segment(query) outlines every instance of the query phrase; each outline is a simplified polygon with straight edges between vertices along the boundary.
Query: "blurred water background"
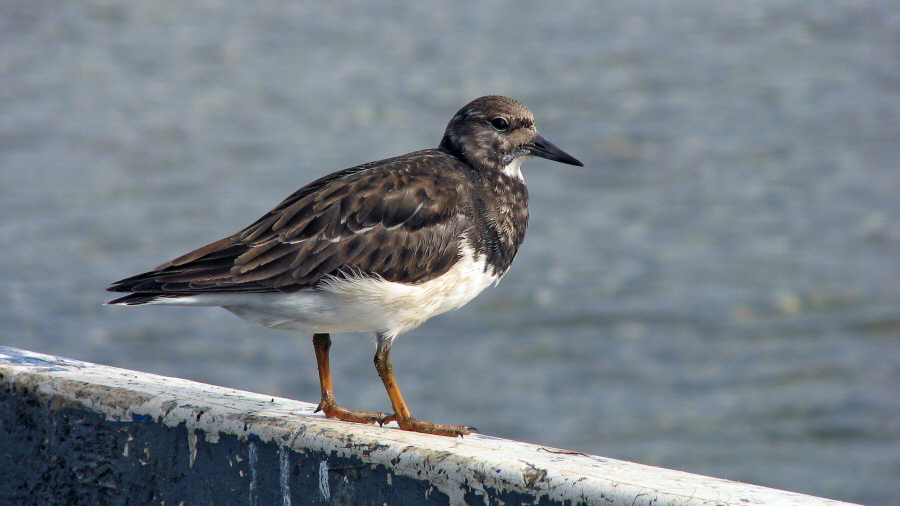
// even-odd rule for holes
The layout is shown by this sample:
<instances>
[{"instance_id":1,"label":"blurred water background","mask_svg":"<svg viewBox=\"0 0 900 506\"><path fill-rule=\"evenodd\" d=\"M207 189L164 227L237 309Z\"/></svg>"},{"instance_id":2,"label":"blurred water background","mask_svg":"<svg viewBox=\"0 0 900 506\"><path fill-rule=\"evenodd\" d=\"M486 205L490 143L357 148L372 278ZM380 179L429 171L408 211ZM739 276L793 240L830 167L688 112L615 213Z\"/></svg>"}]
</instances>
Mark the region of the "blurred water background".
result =
<instances>
[{"instance_id":1,"label":"blurred water background","mask_svg":"<svg viewBox=\"0 0 900 506\"><path fill-rule=\"evenodd\" d=\"M437 145L451 114L477 95L504 93L533 109L541 134L586 163L584 170L534 159L523 168L530 187L532 219L523 249L503 282L460 310L437 318L398 339L394 367L414 415L425 420L473 425L484 433L872 505L897 503L900 489L900 5L895 0L630 2L293 2L280 0L171 2L8 0L0 5L0 344L315 402L319 390L310 338L251 326L220 309L106 307L106 285L239 230L314 177L360 163ZM336 335L333 350L337 398L348 407L388 411L389 403L370 361L374 348L369 335Z\"/></svg>"}]
</instances>

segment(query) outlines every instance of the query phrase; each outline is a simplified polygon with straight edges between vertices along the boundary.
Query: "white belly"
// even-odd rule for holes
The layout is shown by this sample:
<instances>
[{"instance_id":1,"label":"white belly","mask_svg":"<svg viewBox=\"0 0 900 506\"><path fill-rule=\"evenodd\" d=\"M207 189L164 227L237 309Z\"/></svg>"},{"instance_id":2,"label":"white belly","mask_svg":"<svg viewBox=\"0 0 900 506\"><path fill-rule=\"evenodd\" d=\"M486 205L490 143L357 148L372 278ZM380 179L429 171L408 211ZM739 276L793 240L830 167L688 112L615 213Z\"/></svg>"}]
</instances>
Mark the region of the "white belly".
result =
<instances>
[{"instance_id":1,"label":"white belly","mask_svg":"<svg viewBox=\"0 0 900 506\"><path fill-rule=\"evenodd\" d=\"M320 333L377 331L390 338L416 327L431 317L463 306L500 277L486 271L483 257L475 258L467 252L446 274L427 282L416 284L405 284L364 277L346 279L334 278L325 280L314 290L291 293L229 294L207 294L182 298L158 299L157 304L220 306L246 320L276 329Z\"/></svg>"}]
</instances>

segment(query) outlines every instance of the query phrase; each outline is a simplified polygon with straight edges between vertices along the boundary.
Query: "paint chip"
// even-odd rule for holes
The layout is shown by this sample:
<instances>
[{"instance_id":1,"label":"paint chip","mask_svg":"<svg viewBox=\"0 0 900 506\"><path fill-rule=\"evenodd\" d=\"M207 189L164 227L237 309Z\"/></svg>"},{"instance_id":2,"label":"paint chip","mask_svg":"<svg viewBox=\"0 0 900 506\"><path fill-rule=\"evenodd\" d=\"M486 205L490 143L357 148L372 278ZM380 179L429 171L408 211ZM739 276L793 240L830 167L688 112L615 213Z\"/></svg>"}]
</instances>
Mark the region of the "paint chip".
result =
<instances>
[{"instance_id":1,"label":"paint chip","mask_svg":"<svg viewBox=\"0 0 900 506\"><path fill-rule=\"evenodd\" d=\"M322 497L326 501L330 500L330 488L328 479L329 469L327 461L320 461L319 472L319 490Z\"/></svg>"}]
</instances>

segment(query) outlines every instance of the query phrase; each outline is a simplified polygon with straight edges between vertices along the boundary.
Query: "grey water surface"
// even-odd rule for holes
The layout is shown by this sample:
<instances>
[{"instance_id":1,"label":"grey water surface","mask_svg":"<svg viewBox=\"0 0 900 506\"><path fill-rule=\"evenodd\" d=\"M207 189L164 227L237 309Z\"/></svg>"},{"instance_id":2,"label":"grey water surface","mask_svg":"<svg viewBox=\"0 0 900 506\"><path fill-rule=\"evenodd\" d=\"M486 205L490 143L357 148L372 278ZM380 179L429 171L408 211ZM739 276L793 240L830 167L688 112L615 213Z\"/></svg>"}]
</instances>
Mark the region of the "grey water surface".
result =
<instances>
[{"instance_id":1,"label":"grey water surface","mask_svg":"<svg viewBox=\"0 0 900 506\"><path fill-rule=\"evenodd\" d=\"M146 270L244 227L312 178L353 165L436 145L455 110L479 95L504 93L532 108L541 134L587 164L582 169L534 159L523 166L531 197L531 225L519 257L502 282L459 311L440 316L397 340L394 369L414 415L425 420L477 426L484 433L866 504L897 504L900 490L900 7L896 1L622 2L290 2L281 0L168 2L10 0L0 3L0 344L314 402L319 390L310 337L253 327L218 308L103 307L109 282ZM372 335L335 335L332 349L338 401L349 407L385 411L390 405L371 363Z\"/></svg>"}]
</instances>

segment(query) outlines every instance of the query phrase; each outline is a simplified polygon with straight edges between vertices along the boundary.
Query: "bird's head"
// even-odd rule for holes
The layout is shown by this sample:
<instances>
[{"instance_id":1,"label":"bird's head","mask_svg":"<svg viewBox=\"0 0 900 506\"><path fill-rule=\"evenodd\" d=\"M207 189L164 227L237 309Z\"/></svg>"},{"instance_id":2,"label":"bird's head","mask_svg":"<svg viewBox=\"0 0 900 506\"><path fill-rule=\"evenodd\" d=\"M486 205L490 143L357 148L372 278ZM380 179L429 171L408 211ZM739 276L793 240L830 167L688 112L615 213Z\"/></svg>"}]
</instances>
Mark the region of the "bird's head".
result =
<instances>
[{"instance_id":1,"label":"bird's head","mask_svg":"<svg viewBox=\"0 0 900 506\"><path fill-rule=\"evenodd\" d=\"M501 96L486 96L474 100L459 110L449 123L439 147L462 159L474 167L483 170L501 171L515 177L521 177L519 169L522 162L529 157L540 157L559 162L583 167L581 162L557 147L539 135L535 127L533 114L522 104L515 100Z\"/></svg>"}]
</instances>

